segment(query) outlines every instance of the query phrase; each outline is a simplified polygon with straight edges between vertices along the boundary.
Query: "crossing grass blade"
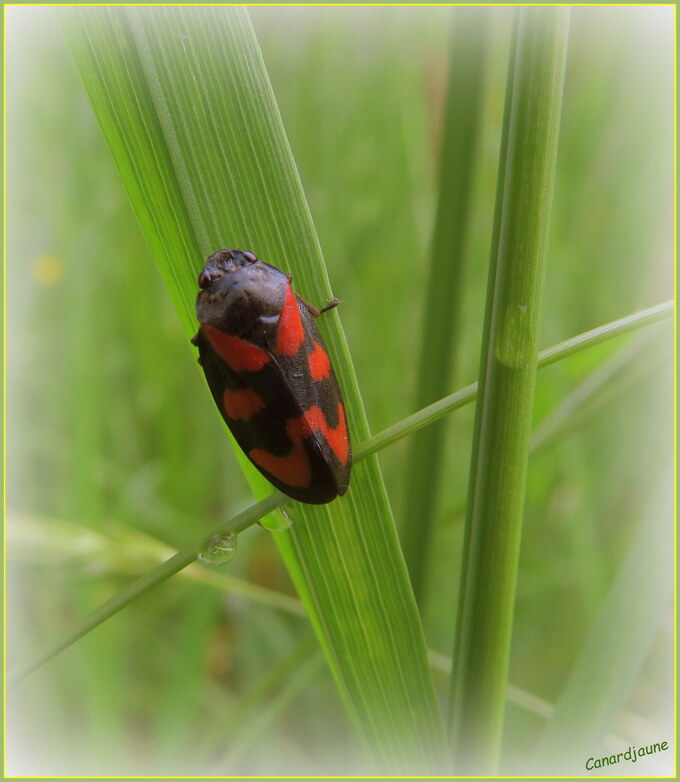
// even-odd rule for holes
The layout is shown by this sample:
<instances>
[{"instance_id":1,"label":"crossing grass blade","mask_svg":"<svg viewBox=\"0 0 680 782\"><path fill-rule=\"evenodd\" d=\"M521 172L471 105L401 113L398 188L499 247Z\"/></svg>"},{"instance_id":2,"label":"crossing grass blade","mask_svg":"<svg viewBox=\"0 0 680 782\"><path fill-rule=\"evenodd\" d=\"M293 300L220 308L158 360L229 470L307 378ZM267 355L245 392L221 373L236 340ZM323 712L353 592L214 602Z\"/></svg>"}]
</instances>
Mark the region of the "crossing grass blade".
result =
<instances>
[{"instance_id":1,"label":"crossing grass blade","mask_svg":"<svg viewBox=\"0 0 680 782\"><path fill-rule=\"evenodd\" d=\"M69 44L98 119L139 220L188 337L196 330L193 308L196 275L206 254L225 246L247 248L293 274L298 292L311 302L322 303L331 298L331 289L315 231L255 37L245 10L237 7L165 7L85 7L64 9L63 18ZM442 763L443 731L428 669L423 635L377 462L373 456L355 467L349 494L327 507L294 506L291 531L277 533L276 540L313 623L342 696L376 768L393 772L411 768L436 768ZM336 310L321 325L342 385L354 442L368 438L368 426ZM248 466L244 467L258 498L270 492L264 481Z\"/></svg>"},{"instance_id":2,"label":"crossing grass blade","mask_svg":"<svg viewBox=\"0 0 680 782\"><path fill-rule=\"evenodd\" d=\"M278 491L219 525L208 537L179 552L135 581L125 590L117 594L74 627L68 634L24 664L10 671L10 682L17 681L33 672L88 633L151 589L182 570L196 560L201 549L211 537L228 531L237 533L250 527L272 510L284 504L286 498ZM674 302L665 302L591 330L542 351L538 358L538 368L544 367L608 340L642 327L673 317ZM477 400L478 384L474 383L434 403L371 437L355 448L354 459L357 463L446 415ZM235 589L250 597L295 613L299 612L298 604L292 599L231 581L220 582L226 577L208 573L202 573L202 580L231 590ZM53 536L56 528L58 537L62 538L61 545L74 535L74 529L67 524L61 529L55 520L49 519L49 529ZM128 549L141 547L145 553L151 544L145 540L140 543L139 536L126 539L123 544ZM40 538L51 549L57 546L39 523ZM22 519L22 530L36 526L35 520ZM116 551L107 541L107 557ZM160 553L153 544L153 555L159 557ZM39 553L33 545L31 553Z\"/></svg>"}]
</instances>

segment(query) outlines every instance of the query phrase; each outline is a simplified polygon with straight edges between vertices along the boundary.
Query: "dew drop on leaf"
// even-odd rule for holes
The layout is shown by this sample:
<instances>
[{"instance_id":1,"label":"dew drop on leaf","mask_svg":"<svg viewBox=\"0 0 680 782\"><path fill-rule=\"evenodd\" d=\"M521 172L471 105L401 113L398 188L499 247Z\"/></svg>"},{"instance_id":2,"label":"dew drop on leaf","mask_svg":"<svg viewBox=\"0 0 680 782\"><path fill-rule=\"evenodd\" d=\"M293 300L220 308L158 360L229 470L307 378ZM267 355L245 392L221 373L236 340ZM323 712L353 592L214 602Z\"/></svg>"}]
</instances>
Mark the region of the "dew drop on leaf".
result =
<instances>
[{"instance_id":1,"label":"dew drop on leaf","mask_svg":"<svg viewBox=\"0 0 680 782\"><path fill-rule=\"evenodd\" d=\"M237 534L230 532L219 535L215 535L211 537L199 554L199 559L209 564L216 565L221 565L230 561L236 553L237 547Z\"/></svg>"}]
</instances>

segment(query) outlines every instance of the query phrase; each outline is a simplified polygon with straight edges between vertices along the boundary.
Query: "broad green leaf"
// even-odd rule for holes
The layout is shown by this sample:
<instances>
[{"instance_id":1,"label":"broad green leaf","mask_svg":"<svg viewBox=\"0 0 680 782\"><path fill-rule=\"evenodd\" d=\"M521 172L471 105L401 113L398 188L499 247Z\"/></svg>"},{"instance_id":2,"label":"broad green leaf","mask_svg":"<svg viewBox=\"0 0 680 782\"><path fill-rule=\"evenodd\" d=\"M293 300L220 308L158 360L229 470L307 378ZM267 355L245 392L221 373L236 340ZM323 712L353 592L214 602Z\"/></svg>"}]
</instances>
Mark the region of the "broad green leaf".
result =
<instances>
[{"instance_id":1,"label":"broad green leaf","mask_svg":"<svg viewBox=\"0 0 680 782\"><path fill-rule=\"evenodd\" d=\"M65 27L76 64L153 254L189 337L195 329L193 310L197 273L206 255L224 246L246 248L294 275L297 292L315 304L331 299L331 289L309 211L254 34L245 10L234 7L159 7L85 7L64 10ZM442 762L442 729L426 659L423 635L376 459L372 457L355 467L349 494L326 507L293 506L291 530L275 537L317 632L343 698L374 763L382 770L431 769ZM367 439L368 427L336 310L321 325L343 389L354 443ZM248 465L247 476L260 498L271 489Z\"/></svg>"}]
</instances>

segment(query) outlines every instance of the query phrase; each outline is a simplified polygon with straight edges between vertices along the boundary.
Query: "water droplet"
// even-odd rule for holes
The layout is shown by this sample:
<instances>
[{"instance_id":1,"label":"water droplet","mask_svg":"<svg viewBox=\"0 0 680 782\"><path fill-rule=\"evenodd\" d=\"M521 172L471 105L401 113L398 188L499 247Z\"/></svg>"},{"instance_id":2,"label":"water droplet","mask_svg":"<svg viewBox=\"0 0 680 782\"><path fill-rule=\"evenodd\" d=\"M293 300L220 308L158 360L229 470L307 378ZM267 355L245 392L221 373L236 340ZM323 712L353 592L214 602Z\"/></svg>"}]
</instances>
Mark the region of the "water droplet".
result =
<instances>
[{"instance_id":1,"label":"water droplet","mask_svg":"<svg viewBox=\"0 0 680 782\"><path fill-rule=\"evenodd\" d=\"M237 535L231 532L212 536L199 555L199 559L209 564L216 565L221 565L230 561L236 553L237 547Z\"/></svg>"},{"instance_id":2,"label":"water droplet","mask_svg":"<svg viewBox=\"0 0 680 782\"><path fill-rule=\"evenodd\" d=\"M294 523L293 512L293 504L286 504L261 519L259 523L263 527L273 532L285 531Z\"/></svg>"},{"instance_id":3,"label":"water droplet","mask_svg":"<svg viewBox=\"0 0 680 782\"><path fill-rule=\"evenodd\" d=\"M289 528L293 524L294 520L294 506L291 504L281 506L278 510L280 515L283 520L283 524L280 528L281 530Z\"/></svg>"}]
</instances>

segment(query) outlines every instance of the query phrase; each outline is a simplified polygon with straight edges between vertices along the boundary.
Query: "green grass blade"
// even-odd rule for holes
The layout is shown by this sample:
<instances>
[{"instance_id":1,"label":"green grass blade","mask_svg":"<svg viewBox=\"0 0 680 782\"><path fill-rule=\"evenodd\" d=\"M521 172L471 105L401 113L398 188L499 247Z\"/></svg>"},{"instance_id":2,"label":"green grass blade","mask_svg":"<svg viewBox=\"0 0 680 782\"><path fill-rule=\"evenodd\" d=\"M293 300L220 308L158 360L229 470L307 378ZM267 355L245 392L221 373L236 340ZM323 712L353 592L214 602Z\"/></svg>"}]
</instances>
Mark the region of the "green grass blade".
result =
<instances>
[{"instance_id":1,"label":"green grass blade","mask_svg":"<svg viewBox=\"0 0 680 782\"><path fill-rule=\"evenodd\" d=\"M504 104L503 120L494 206L494 213L487 278L485 301L485 313L490 312L493 306L501 226L502 205L504 194L509 132L513 94L518 15L514 13L510 44ZM481 416L475 415L469 463L467 496L470 497L476 485L482 421ZM461 568L458 580L460 585L465 583L469 561L470 534L465 534L461 556ZM487 355L491 338L491 318L485 317L483 325L480 352L482 358ZM485 385L488 363L482 360L480 365L476 391ZM455 639L461 633L462 613L458 611ZM463 507L463 513L468 509L469 499Z\"/></svg>"},{"instance_id":2,"label":"green grass blade","mask_svg":"<svg viewBox=\"0 0 680 782\"><path fill-rule=\"evenodd\" d=\"M309 301L321 303L332 295L306 202L255 38L245 10L233 7L108 7L64 11L69 44L134 207L188 335L194 330L193 303L196 291L195 276L207 254L225 245L247 248L295 275L296 289ZM444 734L427 664L423 635L376 459L366 459L354 469L350 492L329 507L294 507L292 529L275 537L307 608L343 697L374 762L382 769L427 768L440 762ZM368 427L336 311L321 323L343 390L353 437L357 443L368 437ZM252 468L245 468L258 496L271 490Z\"/></svg>"},{"instance_id":3,"label":"green grass blade","mask_svg":"<svg viewBox=\"0 0 680 782\"><path fill-rule=\"evenodd\" d=\"M478 143L483 92L483 81L489 20L487 10L478 8L457 8L452 13L451 58L439 170L438 204L430 252L429 277L423 309L419 366L414 406L419 409L440 398L450 389L459 338L459 324L463 290L472 184ZM416 599L421 603L435 517L439 484L441 477L445 428L442 423L415 435L410 445L405 474L405 498L402 529L403 547Z\"/></svg>"},{"instance_id":4,"label":"green grass blade","mask_svg":"<svg viewBox=\"0 0 680 782\"><path fill-rule=\"evenodd\" d=\"M217 763L217 768L232 769L241 758L259 744L263 735L267 735L272 725L294 698L300 695L322 671L324 662L321 652L309 652L304 657L298 655L294 666L287 671L277 672L282 677L284 673L288 674L284 684L276 695L270 698L266 704L254 704L261 706L230 731L231 744L226 756ZM283 663L289 663L288 659Z\"/></svg>"},{"instance_id":5,"label":"green grass blade","mask_svg":"<svg viewBox=\"0 0 680 782\"><path fill-rule=\"evenodd\" d=\"M237 516L229 519L218 526L206 537L178 553L134 582L80 622L68 634L24 665L13 669L8 677L11 682L17 681L31 673L139 597L194 561L205 544L212 536L223 533L243 531L268 513L286 502L284 495L276 493L245 510ZM539 354L538 368L555 363L561 357L566 358L577 352L600 344L604 341L673 316L673 302L667 302L609 323L547 349ZM473 402L477 397L477 382L442 399L368 439L355 448L354 458L356 463L435 421L448 413Z\"/></svg>"},{"instance_id":6,"label":"green grass blade","mask_svg":"<svg viewBox=\"0 0 680 782\"><path fill-rule=\"evenodd\" d=\"M578 352L584 347L594 346L612 337L627 333L636 329L640 326L652 324L673 316L675 306L674 301L669 300L608 323L559 343L539 353L539 368L542 368Z\"/></svg>"},{"instance_id":7,"label":"green grass blade","mask_svg":"<svg viewBox=\"0 0 680 782\"><path fill-rule=\"evenodd\" d=\"M225 532L232 532L238 534L280 505L285 501L285 497L277 492L243 511L235 517L219 527L210 535L204 537L197 543L177 553L163 563L135 581L126 588L112 597L74 627L68 635L47 649L39 656L13 670L10 677L11 681L19 681L125 607L134 600L140 597L196 560L213 535Z\"/></svg>"},{"instance_id":8,"label":"green grass blade","mask_svg":"<svg viewBox=\"0 0 680 782\"><path fill-rule=\"evenodd\" d=\"M126 525L111 522L101 531L84 528L82 524L70 522L52 517L30 516L9 511L7 519L7 538L12 547L11 561L26 567L45 570L45 563L54 568L66 568L80 572L96 567L99 571L112 574L137 577L174 555L173 549L159 539ZM208 586L219 592L226 592L243 598L248 601L299 616L307 616L304 607L298 599L289 595L231 575L226 568L210 566L206 563L195 562L179 572L187 581ZM193 550L198 550L201 545L198 541Z\"/></svg>"},{"instance_id":9,"label":"green grass blade","mask_svg":"<svg viewBox=\"0 0 680 782\"><path fill-rule=\"evenodd\" d=\"M542 736L533 759L533 773L581 773L588 756L610 755L601 745L602 738L611 727L614 717L625 704L664 618L672 608L673 567L672 478L670 474L663 477L646 517L637 532L626 557L598 613L557 703L554 714ZM659 742L671 736L659 736Z\"/></svg>"},{"instance_id":10,"label":"green grass blade","mask_svg":"<svg viewBox=\"0 0 680 782\"><path fill-rule=\"evenodd\" d=\"M531 452L535 453L545 447L565 428L572 423L580 408L584 406L617 376L619 372L650 347L656 335L653 331L648 331L631 340L588 375L551 411L549 415L534 426L531 439ZM625 384L619 383L618 389Z\"/></svg>"},{"instance_id":11,"label":"green grass blade","mask_svg":"<svg viewBox=\"0 0 680 782\"><path fill-rule=\"evenodd\" d=\"M542 368L609 339L629 332L642 326L649 325L673 316L674 303L669 301L614 321L564 341L541 352L538 357L538 369ZM451 394L413 414L373 436L356 449L358 458L377 452L413 432L417 431L450 412L473 402L477 397L479 383L474 383Z\"/></svg>"},{"instance_id":12,"label":"green grass blade","mask_svg":"<svg viewBox=\"0 0 680 782\"><path fill-rule=\"evenodd\" d=\"M493 772L499 759L517 569L538 352L538 335L551 203L555 172L569 14L568 9L530 9L519 10L507 146L493 302L485 317L490 320L488 352L481 357L485 368L477 413L479 421L473 484L470 488L465 547L467 559L461 590L458 631L454 656L451 727L455 754L462 769L481 773Z\"/></svg>"}]
</instances>

